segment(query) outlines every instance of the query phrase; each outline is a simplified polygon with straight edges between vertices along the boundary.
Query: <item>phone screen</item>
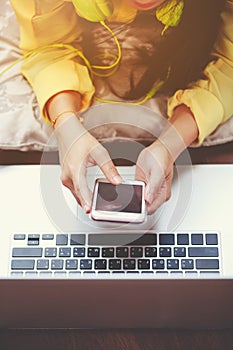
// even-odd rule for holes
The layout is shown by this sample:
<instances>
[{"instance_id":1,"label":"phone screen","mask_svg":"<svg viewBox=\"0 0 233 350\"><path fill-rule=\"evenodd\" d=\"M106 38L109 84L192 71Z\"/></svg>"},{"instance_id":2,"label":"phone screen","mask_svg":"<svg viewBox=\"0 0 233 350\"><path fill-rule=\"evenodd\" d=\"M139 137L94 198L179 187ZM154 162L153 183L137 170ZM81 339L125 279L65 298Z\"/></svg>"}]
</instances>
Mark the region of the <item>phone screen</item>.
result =
<instances>
[{"instance_id":1,"label":"phone screen","mask_svg":"<svg viewBox=\"0 0 233 350\"><path fill-rule=\"evenodd\" d=\"M120 212L137 213L141 213L142 209L142 186L138 185L128 184L124 184L114 185L110 183L99 182L97 197L96 206L96 210L103 211Z\"/></svg>"}]
</instances>

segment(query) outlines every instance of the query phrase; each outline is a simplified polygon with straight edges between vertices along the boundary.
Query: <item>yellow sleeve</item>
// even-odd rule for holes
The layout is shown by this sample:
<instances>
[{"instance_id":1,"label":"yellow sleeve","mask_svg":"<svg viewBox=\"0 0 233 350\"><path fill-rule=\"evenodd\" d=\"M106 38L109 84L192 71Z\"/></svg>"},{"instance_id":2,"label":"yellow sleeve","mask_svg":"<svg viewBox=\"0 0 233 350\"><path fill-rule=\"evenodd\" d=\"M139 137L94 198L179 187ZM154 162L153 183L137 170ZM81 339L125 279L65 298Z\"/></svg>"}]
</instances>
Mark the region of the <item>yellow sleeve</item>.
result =
<instances>
[{"instance_id":1,"label":"yellow sleeve","mask_svg":"<svg viewBox=\"0 0 233 350\"><path fill-rule=\"evenodd\" d=\"M16 14L20 27L20 46L24 54L36 49L33 54L26 58L21 68L22 73L31 85L37 97L38 102L45 119L44 107L49 98L59 92L67 90L71 90L78 91L82 96L82 110L88 107L94 93L94 87L89 75L88 69L75 52L63 47L52 47L53 44L69 44L81 49L80 44L82 37L82 31L79 18L73 6L72 2L59 0L36 0L32 1L24 0L11 0L12 6Z\"/></svg>"},{"instance_id":2,"label":"yellow sleeve","mask_svg":"<svg viewBox=\"0 0 233 350\"><path fill-rule=\"evenodd\" d=\"M199 129L199 136L198 143L201 144L206 137L215 130L217 126L225 121L233 115L233 0L227 0L223 11L221 15L222 19L222 25L218 37L214 46L214 50L213 54L216 59L209 63L204 70L205 79L202 79L194 83L186 90L179 90L168 100L168 115L170 118L175 107L176 107L180 104L185 104L192 110Z\"/></svg>"}]
</instances>

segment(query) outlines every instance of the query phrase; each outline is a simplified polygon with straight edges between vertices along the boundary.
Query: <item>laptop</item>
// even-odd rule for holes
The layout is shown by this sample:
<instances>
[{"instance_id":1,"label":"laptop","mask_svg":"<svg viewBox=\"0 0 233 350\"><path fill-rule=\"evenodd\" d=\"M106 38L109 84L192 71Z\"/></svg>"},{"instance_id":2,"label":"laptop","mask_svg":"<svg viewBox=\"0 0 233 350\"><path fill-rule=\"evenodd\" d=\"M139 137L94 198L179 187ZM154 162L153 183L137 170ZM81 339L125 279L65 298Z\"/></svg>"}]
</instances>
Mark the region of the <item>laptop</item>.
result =
<instances>
[{"instance_id":1,"label":"laptop","mask_svg":"<svg viewBox=\"0 0 233 350\"><path fill-rule=\"evenodd\" d=\"M175 168L171 199L160 207L155 214L148 216L145 222L141 224L100 222L95 221L79 207L67 188L60 184L60 165L42 165L0 166L0 201L1 223L0 250L0 327L41 328L194 328L228 328L233 326L233 236L232 232L233 176L233 165L178 165ZM119 171L124 179L134 179L135 166L118 166ZM95 178L103 175L94 167L89 169L87 177L90 188L93 188Z\"/></svg>"}]
</instances>

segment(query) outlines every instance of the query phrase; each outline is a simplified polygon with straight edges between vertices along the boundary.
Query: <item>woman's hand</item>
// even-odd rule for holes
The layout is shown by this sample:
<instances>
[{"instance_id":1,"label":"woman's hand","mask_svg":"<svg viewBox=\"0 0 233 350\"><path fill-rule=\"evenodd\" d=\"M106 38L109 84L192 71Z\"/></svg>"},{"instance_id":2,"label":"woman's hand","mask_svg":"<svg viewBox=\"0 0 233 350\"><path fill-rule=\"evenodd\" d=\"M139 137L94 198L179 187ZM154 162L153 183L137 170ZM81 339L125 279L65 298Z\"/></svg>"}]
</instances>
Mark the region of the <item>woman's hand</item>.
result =
<instances>
[{"instance_id":1,"label":"woman's hand","mask_svg":"<svg viewBox=\"0 0 233 350\"><path fill-rule=\"evenodd\" d=\"M198 135L198 128L192 112L187 106L182 104L176 107L170 120L166 127L158 139L151 145L143 150L139 155L136 165L136 173L135 175L136 179L144 181L146 184L145 197L147 204L148 213L151 214L164 202L170 198L171 194L171 186L173 175L173 165L176 159L184 149L188 147L191 143L197 139Z\"/></svg>"},{"instance_id":2,"label":"woman's hand","mask_svg":"<svg viewBox=\"0 0 233 350\"><path fill-rule=\"evenodd\" d=\"M58 137L60 160L62 171L61 176L61 180L64 186L68 187L76 199L78 203L82 206L86 213L90 212L91 206L92 194L87 184L86 177L87 168L91 166L98 165L107 179L114 184L119 184L122 180L107 151L92 135L83 128L83 132L79 137L80 131L80 127L77 131L77 138L67 148L67 144L63 138Z\"/></svg>"},{"instance_id":3,"label":"woman's hand","mask_svg":"<svg viewBox=\"0 0 233 350\"><path fill-rule=\"evenodd\" d=\"M82 97L77 91L64 91L55 95L47 102L46 107L47 114L51 120L57 120L53 123L55 130L56 137L58 144L60 161L62 170L61 177L62 184L70 189L77 201L88 214L91 208L92 194L87 184L86 177L87 167L94 165L98 165L107 179L114 184L119 184L122 180L107 151L82 125L78 118L78 112L81 108L82 102Z\"/></svg>"},{"instance_id":4,"label":"woman's hand","mask_svg":"<svg viewBox=\"0 0 233 350\"><path fill-rule=\"evenodd\" d=\"M143 180L146 184L145 195L145 199L147 203L147 210L148 214L152 214L159 208L161 204L169 199L171 195L171 186L173 175L173 159L168 151L164 145L159 141L157 141L151 145L143 150L140 154L137 161L136 166L136 172L135 176L137 180Z\"/></svg>"}]
</instances>

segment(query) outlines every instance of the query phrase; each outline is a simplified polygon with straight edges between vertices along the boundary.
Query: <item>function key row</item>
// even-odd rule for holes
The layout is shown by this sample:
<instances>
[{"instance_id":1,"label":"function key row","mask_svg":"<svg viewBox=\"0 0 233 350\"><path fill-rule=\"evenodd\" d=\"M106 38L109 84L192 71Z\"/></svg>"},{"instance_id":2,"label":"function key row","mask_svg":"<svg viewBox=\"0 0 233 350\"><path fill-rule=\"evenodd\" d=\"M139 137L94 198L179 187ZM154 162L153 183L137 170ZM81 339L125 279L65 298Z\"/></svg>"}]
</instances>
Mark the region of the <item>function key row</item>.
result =
<instances>
[{"instance_id":1,"label":"function key row","mask_svg":"<svg viewBox=\"0 0 233 350\"><path fill-rule=\"evenodd\" d=\"M126 245L140 246L169 245L173 246L176 245L218 245L218 233L160 233L156 234L152 233L139 234L119 233L114 234L112 233L107 234L99 233L95 234L88 234L88 245L94 245L105 246L109 245L118 246L128 246ZM57 246L74 245L86 245L86 235L84 234L63 234L28 234L18 233L13 236L14 240L27 240L27 245L40 245L40 239L43 241L52 241L55 239Z\"/></svg>"}]
</instances>

